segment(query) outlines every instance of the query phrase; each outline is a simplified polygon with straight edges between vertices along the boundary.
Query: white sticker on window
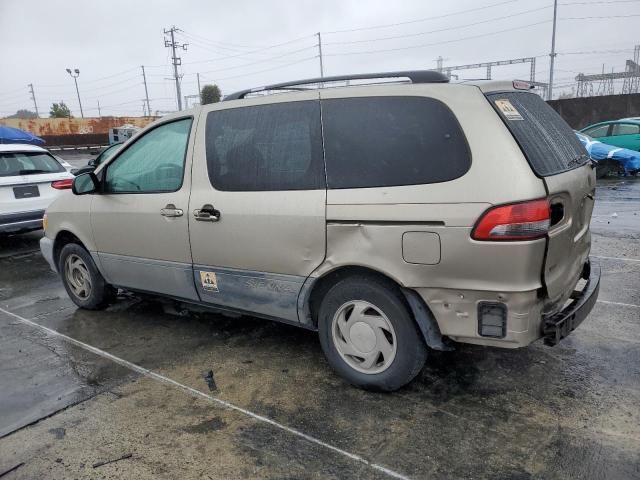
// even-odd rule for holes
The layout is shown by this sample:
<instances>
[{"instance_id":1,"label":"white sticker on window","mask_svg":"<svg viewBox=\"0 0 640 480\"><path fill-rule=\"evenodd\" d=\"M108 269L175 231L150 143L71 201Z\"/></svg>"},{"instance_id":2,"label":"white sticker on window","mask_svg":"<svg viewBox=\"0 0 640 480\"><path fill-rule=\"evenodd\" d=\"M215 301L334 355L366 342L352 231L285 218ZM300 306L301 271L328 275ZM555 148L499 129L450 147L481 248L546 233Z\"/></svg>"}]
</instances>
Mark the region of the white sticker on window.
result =
<instances>
[{"instance_id":1,"label":"white sticker on window","mask_svg":"<svg viewBox=\"0 0 640 480\"><path fill-rule=\"evenodd\" d=\"M508 120L523 120L523 118L517 110L508 99L499 99L495 100L495 104L505 117Z\"/></svg>"},{"instance_id":2,"label":"white sticker on window","mask_svg":"<svg viewBox=\"0 0 640 480\"><path fill-rule=\"evenodd\" d=\"M213 272L200 271L200 277L202 286L205 291L218 292L217 279L216 274Z\"/></svg>"}]
</instances>

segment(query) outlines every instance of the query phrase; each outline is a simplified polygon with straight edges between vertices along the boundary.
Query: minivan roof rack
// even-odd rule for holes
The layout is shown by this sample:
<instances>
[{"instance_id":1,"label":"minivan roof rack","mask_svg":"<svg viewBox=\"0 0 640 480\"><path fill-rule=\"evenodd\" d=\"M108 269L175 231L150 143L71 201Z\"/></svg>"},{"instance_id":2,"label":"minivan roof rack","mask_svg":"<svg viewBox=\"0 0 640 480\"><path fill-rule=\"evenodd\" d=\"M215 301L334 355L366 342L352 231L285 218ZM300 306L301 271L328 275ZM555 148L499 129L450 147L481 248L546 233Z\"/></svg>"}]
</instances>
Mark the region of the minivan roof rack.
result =
<instances>
[{"instance_id":1,"label":"minivan roof rack","mask_svg":"<svg viewBox=\"0 0 640 480\"><path fill-rule=\"evenodd\" d=\"M327 83L339 81L370 79L395 78L407 78L413 83L445 83L449 82L449 78L444 74L440 72L431 70L418 70L414 71L404 71L358 74L323 77L280 83L249 89L238 91L224 97L223 101L241 99L249 94L263 91L289 89L294 91L296 86Z\"/></svg>"}]
</instances>

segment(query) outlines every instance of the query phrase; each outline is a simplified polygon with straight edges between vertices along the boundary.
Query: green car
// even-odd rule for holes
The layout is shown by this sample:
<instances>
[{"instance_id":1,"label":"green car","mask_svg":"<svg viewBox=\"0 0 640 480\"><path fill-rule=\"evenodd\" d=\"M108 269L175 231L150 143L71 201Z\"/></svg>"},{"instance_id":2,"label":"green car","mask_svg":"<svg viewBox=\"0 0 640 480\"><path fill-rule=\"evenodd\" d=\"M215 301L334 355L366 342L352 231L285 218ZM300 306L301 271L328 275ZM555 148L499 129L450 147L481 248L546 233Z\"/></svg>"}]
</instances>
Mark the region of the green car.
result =
<instances>
[{"instance_id":1,"label":"green car","mask_svg":"<svg viewBox=\"0 0 640 480\"><path fill-rule=\"evenodd\" d=\"M603 143L633 150L640 151L640 116L633 118L627 118L619 120L602 122L591 125L579 131Z\"/></svg>"}]
</instances>

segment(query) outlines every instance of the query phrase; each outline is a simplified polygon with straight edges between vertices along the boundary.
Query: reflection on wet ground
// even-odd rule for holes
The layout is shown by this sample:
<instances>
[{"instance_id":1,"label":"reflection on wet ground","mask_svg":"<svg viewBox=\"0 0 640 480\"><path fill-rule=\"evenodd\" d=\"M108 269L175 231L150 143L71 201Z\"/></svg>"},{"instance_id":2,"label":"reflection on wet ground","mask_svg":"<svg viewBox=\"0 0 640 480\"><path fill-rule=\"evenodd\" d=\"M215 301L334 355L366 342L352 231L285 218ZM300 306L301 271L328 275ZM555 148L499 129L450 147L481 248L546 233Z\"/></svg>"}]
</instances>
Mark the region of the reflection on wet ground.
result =
<instances>
[{"instance_id":1,"label":"reflection on wet ground","mask_svg":"<svg viewBox=\"0 0 640 480\"><path fill-rule=\"evenodd\" d=\"M539 343L516 351L462 345L454 352L432 352L426 367L410 386L391 395L371 394L349 387L329 370L313 332L249 317L230 319L214 315L180 317L165 313L159 304L126 296L105 312L79 311L70 303L56 275L50 271L36 250L38 234L0 240L0 307L165 376L177 382L274 420L409 478L640 478L640 307L640 263L628 259L640 259L640 179L619 179L599 184L593 222L594 254L599 256L603 272L601 300L586 322L561 344L551 349ZM48 335L0 311L0 473L21 463L7 478L361 478L390 478L386 473L270 425L136 373L95 354Z\"/></svg>"}]
</instances>

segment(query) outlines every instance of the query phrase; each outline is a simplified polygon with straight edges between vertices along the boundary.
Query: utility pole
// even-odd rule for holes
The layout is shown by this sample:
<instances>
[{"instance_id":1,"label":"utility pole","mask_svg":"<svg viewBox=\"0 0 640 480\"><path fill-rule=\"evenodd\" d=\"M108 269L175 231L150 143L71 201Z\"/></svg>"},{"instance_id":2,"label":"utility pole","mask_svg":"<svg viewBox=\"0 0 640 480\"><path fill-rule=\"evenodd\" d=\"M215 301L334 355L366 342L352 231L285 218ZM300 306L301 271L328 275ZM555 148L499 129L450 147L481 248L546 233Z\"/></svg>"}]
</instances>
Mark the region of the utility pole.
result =
<instances>
[{"instance_id":1,"label":"utility pole","mask_svg":"<svg viewBox=\"0 0 640 480\"><path fill-rule=\"evenodd\" d=\"M199 102L201 102L201 91L200 76L198 72L197 74L197 78L198 94Z\"/></svg>"},{"instance_id":2,"label":"utility pole","mask_svg":"<svg viewBox=\"0 0 640 480\"><path fill-rule=\"evenodd\" d=\"M80 73L79 69L74 69L72 73L72 70L68 68L66 70L69 74L74 80L78 99L81 116L84 119L83 111L78 88L77 79Z\"/></svg>"},{"instance_id":3,"label":"utility pole","mask_svg":"<svg viewBox=\"0 0 640 480\"><path fill-rule=\"evenodd\" d=\"M98 117L101 117L101 111L100 104L99 100L97 100Z\"/></svg>"},{"instance_id":4,"label":"utility pole","mask_svg":"<svg viewBox=\"0 0 640 480\"><path fill-rule=\"evenodd\" d=\"M148 92L146 77L144 65L141 66L142 70L142 73L145 91L145 95L147 107L147 112L151 112L150 108Z\"/></svg>"},{"instance_id":5,"label":"utility pole","mask_svg":"<svg viewBox=\"0 0 640 480\"><path fill-rule=\"evenodd\" d=\"M321 34L319 31L317 34L318 39L319 59L320 73L320 77L323 78L324 76L323 62L322 45L321 38Z\"/></svg>"},{"instance_id":6,"label":"utility pole","mask_svg":"<svg viewBox=\"0 0 640 480\"><path fill-rule=\"evenodd\" d=\"M554 0L553 22L552 33L552 38L550 58L549 85L548 83L548 96L547 100L552 100L553 94L553 86L554 68L554 64L556 55L555 48L556 31L557 13L557 7L558 5L557 0Z\"/></svg>"},{"instance_id":7,"label":"utility pole","mask_svg":"<svg viewBox=\"0 0 640 480\"><path fill-rule=\"evenodd\" d=\"M36 116L39 117L39 114L36 100L34 91L33 84L28 84L28 85L30 89L31 98L32 98L34 105Z\"/></svg>"},{"instance_id":8,"label":"utility pole","mask_svg":"<svg viewBox=\"0 0 640 480\"><path fill-rule=\"evenodd\" d=\"M168 30L164 30L164 35L170 35L170 40L165 38L165 48L171 48L172 54L172 63L174 67L174 78L176 86L176 94L178 110L182 111L182 98L180 84L180 78L178 72L178 66L181 65L181 58L176 56L176 49L181 48L185 51L187 50L188 44L180 44L175 41L175 32L180 31L179 29L173 26Z\"/></svg>"}]
</instances>

